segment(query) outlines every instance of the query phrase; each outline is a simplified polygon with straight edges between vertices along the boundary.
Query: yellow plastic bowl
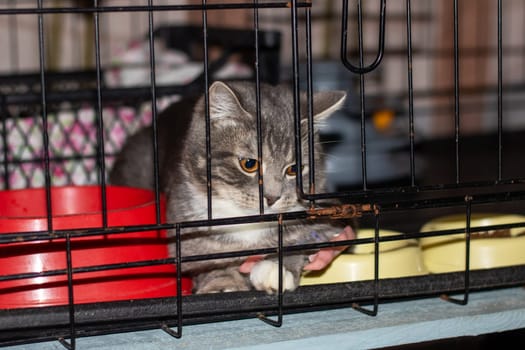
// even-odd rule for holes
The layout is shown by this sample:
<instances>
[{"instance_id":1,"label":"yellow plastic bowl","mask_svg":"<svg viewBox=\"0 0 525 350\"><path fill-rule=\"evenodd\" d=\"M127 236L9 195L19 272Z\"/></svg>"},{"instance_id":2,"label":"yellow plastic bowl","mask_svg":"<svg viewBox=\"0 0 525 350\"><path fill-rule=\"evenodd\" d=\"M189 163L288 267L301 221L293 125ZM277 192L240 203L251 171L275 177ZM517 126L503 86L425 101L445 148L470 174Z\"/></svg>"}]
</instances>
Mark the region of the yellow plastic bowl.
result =
<instances>
[{"instance_id":1,"label":"yellow plastic bowl","mask_svg":"<svg viewBox=\"0 0 525 350\"><path fill-rule=\"evenodd\" d=\"M480 232L472 233L470 243L470 269L484 269L508 266L525 264L525 226L506 230ZM465 233L428 237L420 239L424 264L430 273L441 273L465 270ZM525 216L505 214L472 214L470 224L471 228L525 222ZM420 231L425 232L465 228L466 224L466 219L464 215L451 215L435 219L424 225Z\"/></svg>"},{"instance_id":2,"label":"yellow plastic bowl","mask_svg":"<svg viewBox=\"0 0 525 350\"><path fill-rule=\"evenodd\" d=\"M370 280L374 278L374 244L355 245L353 254L340 254L328 267L321 271L313 271L306 273L302 276L300 284L305 285L324 284L344 282L364 280ZM420 250L416 240L410 239L397 241L383 242L379 244L379 278L390 278L411 276L427 274L428 273L423 263ZM361 229L357 234L357 238L369 238L374 236L374 229ZM380 237L386 236L399 235L399 232L384 230L379 231Z\"/></svg>"}]
</instances>

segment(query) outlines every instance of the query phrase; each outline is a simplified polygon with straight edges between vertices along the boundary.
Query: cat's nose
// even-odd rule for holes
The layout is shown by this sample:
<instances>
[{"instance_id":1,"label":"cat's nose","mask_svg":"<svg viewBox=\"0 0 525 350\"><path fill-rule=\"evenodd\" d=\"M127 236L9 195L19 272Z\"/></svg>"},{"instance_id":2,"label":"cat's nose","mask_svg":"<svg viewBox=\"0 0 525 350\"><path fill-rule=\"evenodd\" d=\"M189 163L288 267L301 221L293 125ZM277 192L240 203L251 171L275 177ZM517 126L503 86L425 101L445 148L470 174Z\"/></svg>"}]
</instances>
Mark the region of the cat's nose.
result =
<instances>
[{"instance_id":1,"label":"cat's nose","mask_svg":"<svg viewBox=\"0 0 525 350\"><path fill-rule=\"evenodd\" d=\"M265 196L267 203L268 206L271 206L280 199L280 196L265 195Z\"/></svg>"}]
</instances>

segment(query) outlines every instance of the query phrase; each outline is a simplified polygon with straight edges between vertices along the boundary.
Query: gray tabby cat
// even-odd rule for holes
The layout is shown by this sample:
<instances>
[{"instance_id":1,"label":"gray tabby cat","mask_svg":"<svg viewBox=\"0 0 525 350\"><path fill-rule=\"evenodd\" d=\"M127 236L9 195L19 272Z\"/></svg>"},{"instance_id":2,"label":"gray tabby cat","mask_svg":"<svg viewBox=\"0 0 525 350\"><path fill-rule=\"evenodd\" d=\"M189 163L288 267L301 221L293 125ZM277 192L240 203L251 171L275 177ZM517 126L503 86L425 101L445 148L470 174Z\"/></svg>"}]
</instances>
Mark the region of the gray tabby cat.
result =
<instances>
[{"instance_id":1,"label":"gray tabby cat","mask_svg":"<svg viewBox=\"0 0 525 350\"><path fill-rule=\"evenodd\" d=\"M242 82L214 82L209 89L209 107L211 124L212 206L212 218L224 218L259 214L259 198L258 173L262 169L264 184L264 213L278 213L308 209L308 203L298 198L296 188L297 167L295 163L293 94L286 86L272 86L261 84L262 152L263 156L262 165L257 160L256 105L254 84ZM167 197L167 222L182 222L207 218L207 188L204 96L196 100L175 103L163 112L158 123L160 185ZM182 263L182 272L193 276L195 293L248 290L253 288L271 293L278 289L278 265L276 256L267 256L253 267L248 276L238 271L245 257ZM197 228L182 230L182 256L188 256L277 246L277 223L255 223L251 224ZM131 137L118 157L110 177L111 184L153 188L153 150L151 140L151 129L147 128ZM316 221L311 226L305 221L284 221L284 245L300 244L327 241L343 228L331 222ZM341 106L345 98L345 92L315 92L313 99L315 125L320 123ZM294 290L298 285L303 266L308 262L308 252L295 252L284 256L283 290ZM324 183L322 153L316 131L316 182L317 190L323 191ZM306 95L301 93L302 130L303 150L308 150L307 138ZM306 184L309 170L306 156L303 156L303 176ZM175 256L174 243L171 252Z\"/></svg>"}]
</instances>

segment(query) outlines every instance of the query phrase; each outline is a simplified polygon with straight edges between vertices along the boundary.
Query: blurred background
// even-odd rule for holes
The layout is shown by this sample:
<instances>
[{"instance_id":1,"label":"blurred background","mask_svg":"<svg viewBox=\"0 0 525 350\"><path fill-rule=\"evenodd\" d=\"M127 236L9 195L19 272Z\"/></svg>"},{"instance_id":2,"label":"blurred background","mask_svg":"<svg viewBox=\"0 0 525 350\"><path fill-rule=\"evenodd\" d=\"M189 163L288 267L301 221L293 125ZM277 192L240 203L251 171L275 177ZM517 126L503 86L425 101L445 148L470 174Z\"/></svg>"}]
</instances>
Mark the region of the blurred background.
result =
<instances>
[{"instance_id":1,"label":"blurred background","mask_svg":"<svg viewBox=\"0 0 525 350\"><path fill-rule=\"evenodd\" d=\"M361 87L360 76L347 70L340 61L342 0L325 0L312 2L312 35L313 85L315 90L344 89L349 95L345 108L331 119L323 131L323 141L327 145L329 178L331 190L476 181L497 177L495 163L499 146L496 133L500 122L503 132L518 136L505 151L519 153L521 137L517 134L524 126L525 43L523 39L525 3L518 0L507 0L502 3L501 45L502 53L502 118L498 120L498 29L497 2L489 0L463 0L458 5L458 67L454 66L454 42L453 1L413 0L408 18L406 1L392 0L387 1L384 58L377 68L364 76ZM89 71L92 82L98 51L102 68L104 88L132 88L149 86L149 11L106 11L99 14L99 51L95 44L95 27L92 13L65 10L45 13L43 19L45 45L44 62L47 71L68 74L72 77L62 90L78 89L81 75ZM179 5L201 5L200 0L154 0L152 4L161 8L152 15L152 25L155 31L157 86L183 86L202 75L202 38L179 28L202 24L202 11L180 10ZM9 9L22 10L36 7L38 2L29 0L7 1L0 3L0 48L1 94L10 95L31 91L31 83L23 85L13 83L38 72L40 68L38 18L35 14L6 14ZM268 51L262 69L263 79L271 82L288 81L292 78L291 14L285 2L260 1L269 7L258 9L258 20ZM117 152L127 135L151 120L138 109L149 108L142 105L129 112L105 111L106 119L112 120L106 140L108 153ZM219 47L210 49L209 56L221 64L213 74L213 79L238 79L253 78L253 58L244 59L236 53L221 56L229 47L219 40ZM363 1L363 61L366 66L376 58L379 43L380 1ZM207 20L209 27L253 31L254 9L235 10L221 8L221 4L237 1L210 1L220 9L208 11ZM38 149L38 141L26 136L33 131L32 126L9 122L3 126L19 149L3 158L28 160ZM44 0L41 7L48 9L137 6L148 5L148 1L110 0L90 1ZM359 65L357 1L349 1L347 59L355 65ZM82 182L87 179L81 175L96 165L69 165L56 171L58 183ZM306 89L306 61L305 12L300 8L298 20L302 87ZM39 182L40 172L27 165L3 171L24 179L14 187L26 187ZM63 110L55 116L68 121L70 128L81 132L77 143L90 144L88 126L78 124L78 110L68 113ZM411 61L413 91L409 90L407 43L407 19L411 26ZM520 177L524 174L511 161L503 164L503 178ZM64 143L72 148L69 157L89 149L68 139ZM22 107L11 102L3 111L20 115ZM429 164L441 157L443 161L437 169L428 170ZM459 150L462 161L457 171L454 154ZM78 174L60 181L59 172ZM458 91L454 89L454 72L457 67ZM161 95L181 96L180 89ZM478 158L467 152L472 148L480 154ZM409 100L411 91L413 95L412 117ZM224 38L236 37L230 32L224 32ZM89 113L84 111L84 120L90 120ZM62 121L56 132L65 130ZM128 123L120 123L121 118L129 118ZM173 34L174 27L179 27L178 34ZM172 100L166 100L159 105L164 106ZM366 157L361 153L366 144ZM456 109L455 92L459 98ZM410 149L417 151L411 157Z\"/></svg>"}]
</instances>

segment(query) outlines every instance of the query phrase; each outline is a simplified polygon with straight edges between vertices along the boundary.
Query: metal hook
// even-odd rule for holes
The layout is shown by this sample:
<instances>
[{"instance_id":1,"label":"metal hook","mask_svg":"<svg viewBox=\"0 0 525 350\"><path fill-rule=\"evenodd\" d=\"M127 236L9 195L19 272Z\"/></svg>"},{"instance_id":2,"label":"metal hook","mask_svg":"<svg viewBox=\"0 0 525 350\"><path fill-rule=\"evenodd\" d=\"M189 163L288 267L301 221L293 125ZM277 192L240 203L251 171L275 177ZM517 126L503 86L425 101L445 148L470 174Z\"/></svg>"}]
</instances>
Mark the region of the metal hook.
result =
<instances>
[{"instance_id":1,"label":"metal hook","mask_svg":"<svg viewBox=\"0 0 525 350\"><path fill-rule=\"evenodd\" d=\"M65 338L61 337L59 337L57 341L67 349L69 350L73 350L75 349L75 345L74 347L73 342L69 343Z\"/></svg>"},{"instance_id":2,"label":"metal hook","mask_svg":"<svg viewBox=\"0 0 525 350\"><path fill-rule=\"evenodd\" d=\"M283 217L280 213L278 220L278 264L279 268L278 275L278 289L277 293L278 299L278 308L277 319L275 320L269 318L263 313L259 313L257 316L260 320L272 326L277 327L281 327L283 322L283 258Z\"/></svg>"},{"instance_id":3,"label":"metal hook","mask_svg":"<svg viewBox=\"0 0 525 350\"><path fill-rule=\"evenodd\" d=\"M470 250L471 228L471 208L472 196L465 196L466 208L466 218L465 241L465 260L464 283L464 294L462 299L450 297L449 295L445 294L441 295L441 299L460 305L467 305L468 301L470 284Z\"/></svg>"},{"instance_id":4,"label":"metal hook","mask_svg":"<svg viewBox=\"0 0 525 350\"><path fill-rule=\"evenodd\" d=\"M70 233L67 233L65 237L66 239L66 256L67 278L68 302L69 323L70 331L70 339L69 343L64 337L59 337L58 340L66 349L70 350L74 350L76 347L75 307L74 300L73 275L72 255L71 238Z\"/></svg>"},{"instance_id":5,"label":"metal hook","mask_svg":"<svg viewBox=\"0 0 525 350\"><path fill-rule=\"evenodd\" d=\"M175 240L176 248L176 277L177 281L176 285L177 291L176 299L177 311L177 329L176 331L171 328L165 323L161 324L161 329L169 335L178 339L182 337L182 324L183 320L182 307L182 270L181 266L182 262L181 251L181 227L180 223L177 223L175 228L176 230Z\"/></svg>"},{"instance_id":6,"label":"metal hook","mask_svg":"<svg viewBox=\"0 0 525 350\"><path fill-rule=\"evenodd\" d=\"M373 306L371 310L364 308L357 303L352 303L352 308L367 315L372 316L376 316L378 312L379 290L379 217L380 209L378 205L374 205L375 224L374 241L374 293Z\"/></svg>"},{"instance_id":7,"label":"metal hook","mask_svg":"<svg viewBox=\"0 0 525 350\"><path fill-rule=\"evenodd\" d=\"M379 30L378 51L375 59L369 66L363 66L361 61L359 67L354 66L347 58L347 47L348 25L348 0L343 0L342 23L341 50L341 60L344 66L353 73L360 74L365 74L375 69L380 63L384 55L385 29L386 7L386 0L381 0L381 4ZM363 54L362 41L362 15L361 0L358 0L358 25L360 48L359 48L361 59Z\"/></svg>"}]
</instances>

